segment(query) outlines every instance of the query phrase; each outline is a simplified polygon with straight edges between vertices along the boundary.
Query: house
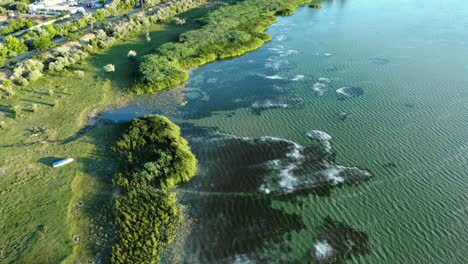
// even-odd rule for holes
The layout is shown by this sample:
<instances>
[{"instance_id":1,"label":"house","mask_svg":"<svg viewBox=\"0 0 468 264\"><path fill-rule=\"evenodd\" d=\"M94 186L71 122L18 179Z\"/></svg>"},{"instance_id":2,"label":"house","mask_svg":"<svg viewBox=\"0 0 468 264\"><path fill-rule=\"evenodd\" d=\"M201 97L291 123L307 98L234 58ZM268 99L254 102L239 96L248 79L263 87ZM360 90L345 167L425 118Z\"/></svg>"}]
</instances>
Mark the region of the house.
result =
<instances>
[{"instance_id":1,"label":"house","mask_svg":"<svg viewBox=\"0 0 468 264\"><path fill-rule=\"evenodd\" d=\"M42 4L47 7L48 6L52 6L62 4L67 2L69 1L61 0L36 0L35 3L36 4Z\"/></svg>"},{"instance_id":2,"label":"house","mask_svg":"<svg viewBox=\"0 0 468 264\"><path fill-rule=\"evenodd\" d=\"M80 13L84 13L85 11L83 7L78 7L77 1L59 0L36 0L35 3L29 5L29 14L41 14L54 15L58 15L62 12L66 12L71 14Z\"/></svg>"}]
</instances>

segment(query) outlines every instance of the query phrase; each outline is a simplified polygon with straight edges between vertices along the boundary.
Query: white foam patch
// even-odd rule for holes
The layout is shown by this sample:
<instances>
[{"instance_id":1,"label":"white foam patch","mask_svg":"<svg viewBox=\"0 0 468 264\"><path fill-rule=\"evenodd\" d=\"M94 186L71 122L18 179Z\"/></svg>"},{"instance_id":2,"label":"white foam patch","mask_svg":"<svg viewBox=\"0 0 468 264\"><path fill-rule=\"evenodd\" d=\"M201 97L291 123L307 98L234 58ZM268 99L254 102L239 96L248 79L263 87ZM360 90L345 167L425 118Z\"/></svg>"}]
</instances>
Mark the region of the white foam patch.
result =
<instances>
[{"instance_id":1,"label":"white foam patch","mask_svg":"<svg viewBox=\"0 0 468 264\"><path fill-rule=\"evenodd\" d=\"M272 108L288 108L291 106L285 103L277 103L273 102L270 100L265 100L264 102L260 103L261 102L256 102L251 105L251 107L255 109Z\"/></svg>"},{"instance_id":2,"label":"white foam patch","mask_svg":"<svg viewBox=\"0 0 468 264\"><path fill-rule=\"evenodd\" d=\"M341 95L350 96L348 95L350 94L345 91L349 88L347 87L342 87L338 89L336 89L336 93L343 94Z\"/></svg>"},{"instance_id":3,"label":"white foam patch","mask_svg":"<svg viewBox=\"0 0 468 264\"><path fill-rule=\"evenodd\" d=\"M259 189L260 191L266 194L268 194L272 191L264 184L262 184Z\"/></svg>"},{"instance_id":4,"label":"white foam patch","mask_svg":"<svg viewBox=\"0 0 468 264\"><path fill-rule=\"evenodd\" d=\"M318 78L316 83L313 84L312 89L314 92L321 96L328 90L328 86L331 82L331 79L323 77L319 77L321 78Z\"/></svg>"},{"instance_id":5,"label":"white foam patch","mask_svg":"<svg viewBox=\"0 0 468 264\"><path fill-rule=\"evenodd\" d=\"M291 49L287 49L289 50L285 50L279 53L280 58L281 57L284 57L292 55L299 54L299 51Z\"/></svg>"},{"instance_id":6,"label":"white foam patch","mask_svg":"<svg viewBox=\"0 0 468 264\"><path fill-rule=\"evenodd\" d=\"M218 79L216 78L210 78L205 82L213 84L211 83L217 83L218 81Z\"/></svg>"},{"instance_id":7,"label":"white foam patch","mask_svg":"<svg viewBox=\"0 0 468 264\"><path fill-rule=\"evenodd\" d=\"M328 84L331 83L331 79L323 77L319 77L321 78L318 78L318 82L324 83Z\"/></svg>"},{"instance_id":8,"label":"white foam patch","mask_svg":"<svg viewBox=\"0 0 468 264\"><path fill-rule=\"evenodd\" d=\"M344 182L345 179L343 177L339 176L340 173L346 169L346 168L342 166L337 165L335 166L330 168L323 171L323 172L327 177L328 179L332 180L333 184L336 185Z\"/></svg>"},{"instance_id":9,"label":"white foam patch","mask_svg":"<svg viewBox=\"0 0 468 264\"><path fill-rule=\"evenodd\" d=\"M296 167L292 164L285 168L281 169L279 174L280 178L280 182L279 183L280 187L284 188L287 192L291 192L295 190L295 187L297 183L297 179L292 175L292 172Z\"/></svg>"},{"instance_id":10,"label":"white foam patch","mask_svg":"<svg viewBox=\"0 0 468 264\"><path fill-rule=\"evenodd\" d=\"M315 251L314 254L317 260L330 258L334 255L334 250L332 247L326 240L322 240L315 243L314 246Z\"/></svg>"},{"instance_id":11,"label":"white foam patch","mask_svg":"<svg viewBox=\"0 0 468 264\"><path fill-rule=\"evenodd\" d=\"M317 82L318 83L314 83L313 88L312 86L313 91L317 93L318 95L322 96L325 92L327 89L327 85L323 83Z\"/></svg>"},{"instance_id":12,"label":"white foam patch","mask_svg":"<svg viewBox=\"0 0 468 264\"><path fill-rule=\"evenodd\" d=\"M251 260L250 260L248 256L244 254L240 255L236 255L229 261L233 264L252 264L255 263Z\"/></svg>"},{"instance_id":13,"label":"white foam patch","mask_svg":"<svg viewBox=\"0 0 468 264\"><path fill-rule=\"evenodd\" d=\"M278 57L267 58L265 65L266 68L271 68L275 70L279 70L286 67L290 65L290 63L288 60L284 60L278 59Z\"/></svg>"},{"instance_id":14,"label":"white foam patch","mask_svg":"<svg viewBox=\"0 0 468 264\"><path fill-rule=\"evenodd\" d=\"M331 152L332 147L330 142L332 139L332 137L328 134L325 132L318 130L313 130L306 133L306 136L313 139L319 140L322 144L327 152Z\"/></svg>"},{"instance_id":15,"label":"white foam patch","mask_svg":"<svg viewBox=\"0 0 468 264\"><path fill-rule=\"evenodd\" d=\"M330 53L324 53L324 56L329 57L334 55Z\"/></svg>"},{"instance_id":16,"label":"white foam patch","mask_svg":"<svg viewBox=\"0 0 468 264\"><path fill-rule=\"evenodd\" d=\"M277 54L280 57L284 57L289 56L294 54L298 54L299 52L298 50L290 49L285 48L283 45L276 45L269 48L267 49L270 51Z\"/></svg>"},{"instance_id":17,"label":"white foam patch","mask_svg":"<svg viewBox=\"0 0 468 264\"><path fill-rule=\"evenodd\" d=\"M332 140L332 136L331 136L325 132L318 130L312 130L308 132L307 131L306 135L311 138L317 139L321 141L327 141Z\"/></svg>"},{"instance_id":18,"label":"white foam patch","mask_svg":"<svg viewBox=\"0 0 468 264\"><path fill-rule=\"evenodd\" d=\"M282 42L280 41L285 41L287 38L287 36L285 35L280 35L275 38L276 40Z\"/></svg>"},{"instance_id":19,"label":"white foam patch","mask_svg":"<svg viewBox=\"0 0 468 264\"><path fill-rule=\"evenodd\" d=\"M296 75L295 77L290 80L295 81L299 81L304 79L306 77L303 75Z\"/></svg>"},{"instance_id":20,"label":"white foam patch","mask_svg":"<svg viewBox=\"0 0 468 264\"><path fill-rule=\"evenodd\" d=\"M270 76L264 76L265 78L275 80L282 80L285 78L278 75L272 75Z\"/></svg>"}]
</instances>

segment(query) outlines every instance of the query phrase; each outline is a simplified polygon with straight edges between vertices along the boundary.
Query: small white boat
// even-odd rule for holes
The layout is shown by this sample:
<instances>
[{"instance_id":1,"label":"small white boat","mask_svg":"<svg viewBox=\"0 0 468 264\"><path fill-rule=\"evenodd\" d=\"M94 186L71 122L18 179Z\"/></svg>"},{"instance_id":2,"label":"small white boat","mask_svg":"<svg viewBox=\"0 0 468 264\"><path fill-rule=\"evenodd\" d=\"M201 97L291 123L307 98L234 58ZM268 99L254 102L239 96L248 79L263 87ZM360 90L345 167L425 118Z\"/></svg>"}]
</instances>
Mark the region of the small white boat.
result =
<instances>
[{"instance_id":1,"label":"small white boat","mask_svg":"<svg viewBox=\"0 0 468 264\"><path fill-rule=\"evenodd\" d=\"M64 159L53 163L52 165L54 168L58 167L63 166L70 163L74 161L74 159L70 158L66 158L68 159Z\"/></svg>"}]
</instances>

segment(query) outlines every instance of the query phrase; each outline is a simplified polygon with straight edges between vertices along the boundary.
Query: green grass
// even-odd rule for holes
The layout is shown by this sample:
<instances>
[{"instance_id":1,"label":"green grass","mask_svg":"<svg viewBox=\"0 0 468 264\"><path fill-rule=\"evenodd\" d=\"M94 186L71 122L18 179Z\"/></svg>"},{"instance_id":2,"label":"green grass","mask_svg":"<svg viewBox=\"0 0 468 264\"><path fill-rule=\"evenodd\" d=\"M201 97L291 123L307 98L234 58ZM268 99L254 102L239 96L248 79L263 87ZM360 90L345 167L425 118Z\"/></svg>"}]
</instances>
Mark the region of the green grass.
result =
<instances>
[{"instance_id":1,"label":"green grass","mask_svg":"<svg viewBox=\"0 0 468 264\"><path fill-rule=\"evenodd\" d=\"M119 44L104 52L96 54L67 72L48 75L24 88L15 88L15 96L0 99L0 121L6 122L6 128L0 129L0 263L70 263L79 262L86 263L97 255L106 259L109 241L106 230L100 230L99 222L105 222L106 214L105 207L110 204L113 189L109 179L113 172L115 165L108 147L118 133L115 126L99 125L77 140L67 144L56 142L73 136L87 125L88 113L123 104L131 97L125 92L133 84L134 66L127 57L128 50L135 50L140 56L150 52L164 43L176 40L181 33L196 28L197 24L190 22L182 26L177 26L170 23L153 27L150 33L152 41L147 43L143 34L122 40ZM51 162L64 157L73 157L76 162L60 168L51 168ZM195 18L205 14L209 9L200 9L186 13L184 17ZM117 67L115 73L104 73L102 67L110 62ZM21 118L16 118L10 109L15 105L22 105ZM86 74L81 78L77 77L73 70L82 70ZM77 244L73 240L74 235L80 235L80 240ZM39 110L32 113L33 104L39 105ZM46 130L34 135L43 128ZM53 94L49 95L49 90L53 90ZM50 143L33 143L46 141Z\"/></svg>"}]
</instances>

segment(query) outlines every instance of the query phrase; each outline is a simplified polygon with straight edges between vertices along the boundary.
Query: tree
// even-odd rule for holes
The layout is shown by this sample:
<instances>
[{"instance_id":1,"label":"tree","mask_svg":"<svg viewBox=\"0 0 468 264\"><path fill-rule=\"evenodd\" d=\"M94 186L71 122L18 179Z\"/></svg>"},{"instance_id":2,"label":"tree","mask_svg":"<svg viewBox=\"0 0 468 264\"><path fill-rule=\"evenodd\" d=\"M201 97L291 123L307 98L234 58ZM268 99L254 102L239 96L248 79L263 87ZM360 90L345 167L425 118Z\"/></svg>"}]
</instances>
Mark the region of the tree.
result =
<instances>
[{"instance_id":1,"label":"tree","mask_svg":"<svg viewBox=\"0 0 468 264\"><path fill-rule=\"evenodd\" d=\"M41 51L46 50L50 48L56 44L50 39L51 38L47 35L42 35L40 36L34 40L34 46Z\"/></svg>"},{"instance_id":2,"label":"tree","mask_svg":"<svg viewBox=\"0 0 468 264\"><path fill-rule=\"evenodd\" d=\"M18 12L23 13L27 13L29 9L29 8L28 4L21 2L17 3L16 2L16 6L15 8Z\"/></svg>"},{"instance_id":3,"label":"tree","mask_svg":"<svg viewBox=\"0 0 468 264\"><path fill-rule=\"evenodd\" d=\"M8 37L5 37L4 41L6 45L7 52L9 57L13 57L23 53L27 51L27 48L25 44L15 37L11 36L6 36Z\"/></svg>"},{"instance_id":4,"label":"tree","mask_svg":"<svg viewBox=\"0 0 468 264\"><path fill-rule=\"evenodd\" d=\"M57 32L57 31L54 27L53 25L47 25L46 27L45 25L45 29L49 35L49 38L52 39L56 36Z\"/></svg>"}]
</instances>

